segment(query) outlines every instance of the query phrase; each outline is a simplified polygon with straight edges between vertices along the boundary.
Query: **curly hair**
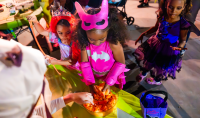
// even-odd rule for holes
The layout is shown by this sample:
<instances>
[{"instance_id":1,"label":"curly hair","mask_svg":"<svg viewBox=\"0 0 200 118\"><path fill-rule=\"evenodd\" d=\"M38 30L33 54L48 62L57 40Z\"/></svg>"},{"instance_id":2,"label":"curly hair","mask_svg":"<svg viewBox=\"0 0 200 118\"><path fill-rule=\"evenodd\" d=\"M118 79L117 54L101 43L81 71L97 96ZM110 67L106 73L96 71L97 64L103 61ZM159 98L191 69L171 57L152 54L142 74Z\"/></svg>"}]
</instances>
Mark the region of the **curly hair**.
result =
<instances>
[{"instance_id":1,"label":"curly hair","mask_svg":"<svg viewBox=\"0 0 200 118\"><path fill-rule=\"evenodd\" d=\"M103 33L104 31L108 31L107 40L108 42L113 44L117 44L118 40L122 45L125 41L125 40L129 39L128 32L127 34L127 29L125 25L122 21L118 19L117 13L117 9L113 8L110 8L109 11L109 17L108 24L107 28L103 29ZM82 24L82 20L81 22L80 20L76 28L76 35L74 35L75 39L78 40L81 49L87 48L85 47L89 45L88 37L87 39L86 31L82 29L81 24ZM100 8L90 8L87 12L87 13L92 15L97 13L100 12ZM92 29L88 31L93 31L97 29Z\"/></svg>"},{"instance_id":2,"label":"curly hair","mask_svg":"<svg viewBox=\"0 0 200 118\"><path fill-rule=\"evenodd\" d=\"M159 10L156 11L157 16L158 14L158 19L161 23L161 21L164 15L165 17L167 15L167 11L166 6L168 2L166 1L168 0L163 0L163 2L161 1L160 5ZM190 11L192 7L192 0L184 0L185 4L185 8L180 15L183 17L187 14L191 12Z\"/></svg>"}]
</instances>

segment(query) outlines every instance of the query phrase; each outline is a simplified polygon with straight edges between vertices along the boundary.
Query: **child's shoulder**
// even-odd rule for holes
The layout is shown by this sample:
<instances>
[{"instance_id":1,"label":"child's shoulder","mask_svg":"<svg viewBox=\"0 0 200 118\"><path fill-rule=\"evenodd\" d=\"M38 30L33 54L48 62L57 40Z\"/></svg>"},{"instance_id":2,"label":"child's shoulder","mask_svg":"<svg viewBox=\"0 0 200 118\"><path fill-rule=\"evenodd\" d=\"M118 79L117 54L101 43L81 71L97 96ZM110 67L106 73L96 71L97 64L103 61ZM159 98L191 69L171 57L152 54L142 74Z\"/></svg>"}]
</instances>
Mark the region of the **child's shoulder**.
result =
<instances>
[{"instance_id":1,"label":"child's shoulder","mask_svg":"<svg viewBox=\"0 0 200 118\"><path fill-rule=\"evenodd\" d=\"M185 30L189 29L191 25L190 24L184 17L181 17L180 20L181 30Z\"/></svg>"},{"instance_id":2,"label":"child's shoulder","mask_svg":"<svg viewBox=\"0 0 200 118\"><path fill-rule=\"evenodd\" d=\"M114 44L109 42L110 49L113 51L113 50L117 50L122 49L122 46L120 42L118 40L116 44Z\"/></svg>"}]
</instances>

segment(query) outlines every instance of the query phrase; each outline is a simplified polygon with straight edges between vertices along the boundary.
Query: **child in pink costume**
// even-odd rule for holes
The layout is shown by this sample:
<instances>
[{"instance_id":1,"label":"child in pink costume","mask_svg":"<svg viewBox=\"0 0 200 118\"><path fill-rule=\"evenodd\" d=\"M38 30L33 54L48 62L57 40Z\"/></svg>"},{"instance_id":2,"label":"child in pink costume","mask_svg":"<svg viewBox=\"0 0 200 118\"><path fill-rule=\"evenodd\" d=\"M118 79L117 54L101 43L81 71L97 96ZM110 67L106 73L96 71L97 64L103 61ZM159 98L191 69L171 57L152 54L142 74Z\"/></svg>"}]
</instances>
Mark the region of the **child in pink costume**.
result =
<instances>
[{"instance_id":1,"label":"child in pink costume","mask_svg":"<svg viewBox=\"0 0 200 118\"><path fill-rule=\"evenodd\" d=\"M80 44L81 48L81 61L80 65L83 77L82 81L90 87L91 92L93 92L95 82L95 78L103 80L106 83L103 90L104 91L108 89L110 92L110 86L114 85L122 89L124 84L126 83L124 73L128 71L125 67L125 60L122 45L119 43L123 43L128 37L126 28L123 22L119 21L117 17L117 10L114 8L109 9L109 14L108 11L108 0L103 0L101 9L99 8L91 8L87 10L87 13L83 10L79 3L76 2L75 5L79 16L81 20L77 27L77 38Z\"/></svg>"}]
</instances>

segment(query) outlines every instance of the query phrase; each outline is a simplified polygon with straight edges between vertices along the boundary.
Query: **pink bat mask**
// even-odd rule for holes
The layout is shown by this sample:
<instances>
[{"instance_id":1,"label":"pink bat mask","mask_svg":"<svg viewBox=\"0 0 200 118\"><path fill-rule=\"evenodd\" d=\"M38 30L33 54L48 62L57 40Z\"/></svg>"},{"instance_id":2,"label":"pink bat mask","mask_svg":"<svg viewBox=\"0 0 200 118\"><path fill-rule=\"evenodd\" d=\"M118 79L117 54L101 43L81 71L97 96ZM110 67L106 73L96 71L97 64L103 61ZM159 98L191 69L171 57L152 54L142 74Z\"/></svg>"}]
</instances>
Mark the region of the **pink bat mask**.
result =
<instances>
[{"instance_id":1,"label":"pink bat mask","mask_svg":"<svg viewBox=\"0 0 200 118\"><path fill-rule=\"evenodd\" d=\"M75 2L75 6L79 15L81 20L82 20L82 28L85 30L90 30L94 28L97 29L105 29L108 25L108 2L107 0L103 0L102 3L101 11L99 13L92 15L85 13L85 12L81 6L78 2ZM98 25L98 24L102 24L103 25Z\"/></svg>"}]
</instances>

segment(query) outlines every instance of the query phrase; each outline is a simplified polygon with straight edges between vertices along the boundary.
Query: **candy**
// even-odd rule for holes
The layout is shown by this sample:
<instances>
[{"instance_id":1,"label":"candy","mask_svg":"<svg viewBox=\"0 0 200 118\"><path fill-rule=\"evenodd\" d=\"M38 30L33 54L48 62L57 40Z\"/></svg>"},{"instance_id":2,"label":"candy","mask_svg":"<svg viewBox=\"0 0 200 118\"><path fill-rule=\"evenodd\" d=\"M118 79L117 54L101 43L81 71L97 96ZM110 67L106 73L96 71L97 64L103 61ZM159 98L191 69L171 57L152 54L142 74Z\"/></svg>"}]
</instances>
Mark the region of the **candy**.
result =
<instances>
[{"instance_id":1,"label":"candy","mask_svg":"<svg viewBox=\"0 0 200 118\"><path fill-rule=\"evenodd\" d=\"M83 104L84 107L88 110L94 112L103 112L108 110L114 107L117 101L117 96L115 95L111 92L109 94L109 91L102 92L102 90L105 85L105 83L103 83L99 85L97 86L96 84L94 88L95 88L95 92L97 93L93 94L94 101L94 105L90 104L92 103Z\"/></svg>"}]
</instances>

